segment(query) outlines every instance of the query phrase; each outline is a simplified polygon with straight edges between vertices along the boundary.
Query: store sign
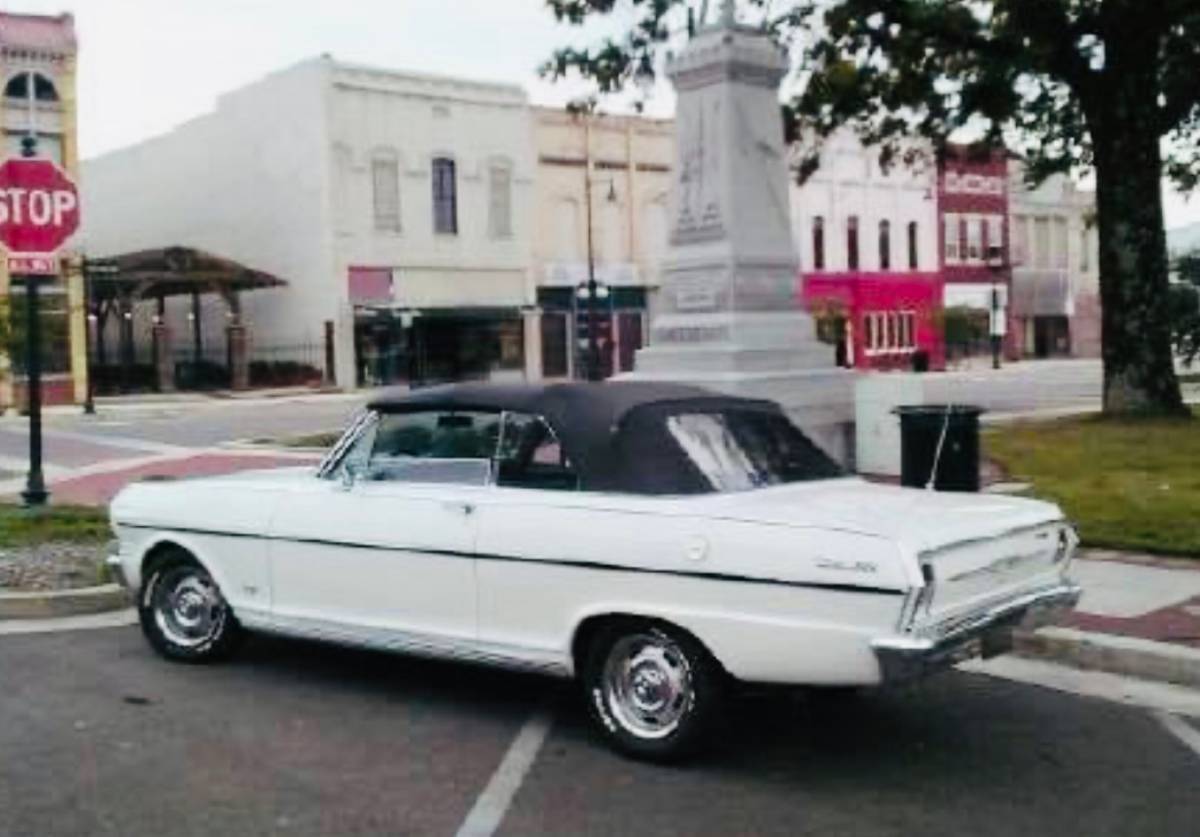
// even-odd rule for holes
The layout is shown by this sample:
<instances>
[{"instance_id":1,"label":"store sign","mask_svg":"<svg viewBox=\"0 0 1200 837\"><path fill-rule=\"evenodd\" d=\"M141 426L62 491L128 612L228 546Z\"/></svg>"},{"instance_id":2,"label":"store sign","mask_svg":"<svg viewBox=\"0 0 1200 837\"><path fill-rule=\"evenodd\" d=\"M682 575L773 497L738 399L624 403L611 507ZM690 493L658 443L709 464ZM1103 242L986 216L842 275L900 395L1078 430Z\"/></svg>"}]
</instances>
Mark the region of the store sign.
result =
<instances>
[{"instance_id":1,"label":"store sign","mask_svg":"<svg viewBox=\"0 0 1200 837\"><path fill-rule=\"evenodd\" d=\"M946 172L944 189L947 194L984 195L993 196L1003 196L1005 186L1004 179L1000 177L966 173Z\"/></svg>"},{"instance_id":2,"label":"store sign","mask_svg":"<svg viewBox=\"0 0 1200 837\"><path fill-rule=\"evenodd\" d=\"M544 285L551 287L576 287L589 281L588 262L556 262L545 265ZM637 286L641 284L636 263L595 263L593 270L597 283L613 287L620 286Z\"/></svg>"}]
</instances>

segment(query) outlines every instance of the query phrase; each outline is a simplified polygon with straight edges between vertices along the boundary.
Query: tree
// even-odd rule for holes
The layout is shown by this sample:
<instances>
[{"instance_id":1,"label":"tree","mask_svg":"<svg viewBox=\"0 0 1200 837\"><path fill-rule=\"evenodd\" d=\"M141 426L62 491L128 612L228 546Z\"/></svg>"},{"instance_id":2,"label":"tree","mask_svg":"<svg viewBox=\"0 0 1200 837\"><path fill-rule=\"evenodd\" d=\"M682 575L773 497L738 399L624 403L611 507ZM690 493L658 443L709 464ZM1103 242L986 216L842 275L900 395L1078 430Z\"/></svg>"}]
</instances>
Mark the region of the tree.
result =
<instances>
[{"instance_id":1,"label":"tree","mask_svg":"<svg viewBox=\"0 0 1200 837\"><path fill-rule=\"evenodd\" d=\"M1170 301L1172 337L1175 350L1183 359L1186 366L1190 367L1200 355L1200 250L1177 257L1174 268L1180 281L1170 287Z\"/></svg>"},{"instance_id":2,"label":"tree","mask_svg":"<svg viewBox=\"0 0 1200 837\"><path fill-rule=\"evenodd\" d=\"M741 10L754 16L794 58L797 89L785 104L785 113L821 138L848 124L868 143L878 146L882 164L894 163L916 135L938 146L966 131L991 144L1005 143L1022 154L1034 182L1057 172L1095 171L1100 255L1105 412L1186 413L1172 362L1166 247L1161 192L1164 175L1188 192L1200 183L1200 2L1186 0L742 0ZM560 48L542 69L552 79L577 74L592 82L599 93L611 93L654 77L661 53L679 42L681 26L701 6L693 0L546 0L558 20L578 24L622 10L630 24L626 32L590 48ZM814 148L798 168L801 176L811 171L820 148Z\"/></svg>"}]
</instances>

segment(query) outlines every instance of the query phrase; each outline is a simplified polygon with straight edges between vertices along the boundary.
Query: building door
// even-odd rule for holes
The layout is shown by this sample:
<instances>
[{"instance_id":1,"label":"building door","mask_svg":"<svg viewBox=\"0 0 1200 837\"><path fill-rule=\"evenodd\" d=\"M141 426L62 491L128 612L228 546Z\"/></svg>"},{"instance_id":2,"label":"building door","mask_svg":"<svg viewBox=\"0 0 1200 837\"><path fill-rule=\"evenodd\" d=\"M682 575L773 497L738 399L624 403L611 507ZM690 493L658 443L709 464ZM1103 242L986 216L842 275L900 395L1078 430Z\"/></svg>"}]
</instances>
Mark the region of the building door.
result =
<instances>
[{"instance_id":1,"label":"building door","mask_svg":"<svg viewBox=\"0 0 1200 837\"><path fill-rule=\"evenodd\" d=\"M544 312L540 319L542 350L542 375L546 378L555 378L568 377L570 373L568 355L568 319L566 313Z\"/></svg>"},{"instance_id":2,"label":"building door","mask_svg":"<svg viewBox=\"0 0 1200 837\"><path fill-rule=\"evenodd\" d=\"M1070 354L1070 333L1069 318L1061 316L1039 316L1034 319L1034 350L1036 358L1044 358L1058 356L1066 356Z\"/></svg>"},{"instance_id":3,"label":"building door","mask_svg":"<svg viewBox=\"0 0 1200 837\"><path fill-rule=\"evenodd\" d=\"M618 365L619 371L624 372L633 371L636 353L643 345L643 313L636 311L626 311L618 313Z\"/></svg>"}]
</instances>

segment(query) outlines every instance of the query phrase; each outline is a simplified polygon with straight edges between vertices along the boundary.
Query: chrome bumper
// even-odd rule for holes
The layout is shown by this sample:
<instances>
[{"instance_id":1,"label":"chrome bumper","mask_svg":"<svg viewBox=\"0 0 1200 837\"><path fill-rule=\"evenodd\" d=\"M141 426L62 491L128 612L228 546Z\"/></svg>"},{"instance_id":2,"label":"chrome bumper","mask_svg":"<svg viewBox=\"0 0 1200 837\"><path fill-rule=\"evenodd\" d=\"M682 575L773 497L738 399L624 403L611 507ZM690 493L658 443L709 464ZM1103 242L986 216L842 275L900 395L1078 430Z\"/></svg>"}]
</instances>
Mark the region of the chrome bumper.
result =
<instances>
[{"instance_id":1,"label":"chrome bumper","mask_svg":"<svg viewBox=\"0 0 1200 837\"><path fill-rule=\"evenodd\" d=\"M1031 629L1053 622L1058 616L1074 607L1081 595L1081 587L1071 582L1064 582L1055 586L1034 591L1002 602L954 623L949 627L935 627L931 631L876 639L870 643L880 665L881 677L884 683L914 679L977 656L990 657L1011 650L1013 632L1017 627Z\"/></svg>"},{"instance_id":2,"label":"chrome bumper","mask_svg":"<svg viewBox=\"0 0 1200 837\"><path fill-rule=\"evenodd\" d=\"M112 540L108 546L105 562L115 582L125 589L129 589L130 585L126 576L122 562L120 552L120 543L116 540Z\"/></svg>"}]
</instances>

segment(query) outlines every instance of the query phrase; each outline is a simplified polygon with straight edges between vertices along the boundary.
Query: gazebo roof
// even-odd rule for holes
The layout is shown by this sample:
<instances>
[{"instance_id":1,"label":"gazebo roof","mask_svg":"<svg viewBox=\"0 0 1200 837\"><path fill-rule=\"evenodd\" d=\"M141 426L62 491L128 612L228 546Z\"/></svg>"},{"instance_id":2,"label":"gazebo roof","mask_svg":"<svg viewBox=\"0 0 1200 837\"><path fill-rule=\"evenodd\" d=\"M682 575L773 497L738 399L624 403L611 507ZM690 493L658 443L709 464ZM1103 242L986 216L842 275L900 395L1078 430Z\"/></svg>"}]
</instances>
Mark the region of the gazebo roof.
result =
<instances>
[{"instance_id":1,"label":"gazebo roof","mask_svg":"<svg viewBox=\"0 0 1200 837\"><path fill-rule=\"evenodd\" d=\"M142 299L204 293L228 293L284 286L288 283L271 274L248 267L235 261L193 248L175 246L134 252L103 259L104 269L89 271L88 279L98 296L115 296L125 292Z\"/></svg>"}]
</instances>

